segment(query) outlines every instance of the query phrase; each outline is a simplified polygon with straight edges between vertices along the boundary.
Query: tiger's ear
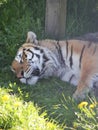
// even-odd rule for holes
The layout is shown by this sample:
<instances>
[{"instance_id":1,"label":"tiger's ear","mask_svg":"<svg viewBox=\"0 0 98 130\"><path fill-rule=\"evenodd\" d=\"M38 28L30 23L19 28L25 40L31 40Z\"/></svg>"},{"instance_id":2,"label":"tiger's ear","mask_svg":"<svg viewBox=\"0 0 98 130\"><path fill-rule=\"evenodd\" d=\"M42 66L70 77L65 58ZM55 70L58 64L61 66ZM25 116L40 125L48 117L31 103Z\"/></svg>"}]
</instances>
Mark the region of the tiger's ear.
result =
<instances>
[{"instance_id":1,"label":"tiger's ear","mask_svg":"<svg viewBox=\"0 0 98 130\"><path fill-rule=\"evenodd\" d=\"M35 33L31 31L30 30L27 34L26 44L27 43L32 43L38 45L38 42L37 37Z\"/></svg>"}]
</instances>

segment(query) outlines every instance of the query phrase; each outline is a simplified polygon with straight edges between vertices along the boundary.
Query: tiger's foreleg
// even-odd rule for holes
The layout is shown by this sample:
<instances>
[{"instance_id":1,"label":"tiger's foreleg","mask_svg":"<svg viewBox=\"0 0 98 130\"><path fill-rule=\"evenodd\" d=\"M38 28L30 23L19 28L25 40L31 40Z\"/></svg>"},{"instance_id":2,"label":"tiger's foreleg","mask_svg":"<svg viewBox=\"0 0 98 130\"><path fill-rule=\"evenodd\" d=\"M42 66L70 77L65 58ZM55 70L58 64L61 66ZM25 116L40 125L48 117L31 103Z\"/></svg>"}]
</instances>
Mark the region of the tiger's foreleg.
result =
<instances>
[{"instance_id":1,"label":"tiger's foreleg","mask_svg":"<svg viewBox=\"0 0 98 130\"><path fill-rule=\"evenodd\" d=\"M93 88L93 86L96 81L98 81L98 60L97 56L96 56L89 52L89 53L84 52L86 53L82 59L80 71L80 76L76 91L75 92L73 95L73 98L77 100L82 99L83 99L87 96L89 92L93 92L91 91Z\"/></svg>"},{"instance_id":2,"label":"tiger's foreleg","mask_svg":"<svg viewBox=\"0 0 98 130\"><path fill-rule=\"evenodd\" d=\"M91 91L93 87L94 81L95 83L94 79L95 73L90 72L92 73L87 73L86 69L85 72L82 72L80 78L77 88L74 94L73 93L73 98L76 100L82 100L87 96L90 91L91 93Z\"/></svg>"}]
</instances>

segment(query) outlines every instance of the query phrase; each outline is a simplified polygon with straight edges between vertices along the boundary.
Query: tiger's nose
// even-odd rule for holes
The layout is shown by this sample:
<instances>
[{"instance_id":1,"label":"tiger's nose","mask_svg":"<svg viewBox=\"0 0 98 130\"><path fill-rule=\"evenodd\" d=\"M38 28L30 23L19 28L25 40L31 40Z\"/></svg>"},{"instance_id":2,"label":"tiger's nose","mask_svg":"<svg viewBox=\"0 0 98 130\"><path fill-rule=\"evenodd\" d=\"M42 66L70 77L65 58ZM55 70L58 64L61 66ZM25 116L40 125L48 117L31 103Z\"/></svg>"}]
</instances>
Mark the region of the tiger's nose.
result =
<instances>
[{"instance_id":1,"label":"tiger's nose","mask_svg":"<svg viewBox=\"0 0 98 130\"><path fill-rule=\"evenodd\" d=\"M24 73L25 72L21 71L16 75L18 79L19 78L23 78L24 74Z\"/></svg>"}]
</instances>

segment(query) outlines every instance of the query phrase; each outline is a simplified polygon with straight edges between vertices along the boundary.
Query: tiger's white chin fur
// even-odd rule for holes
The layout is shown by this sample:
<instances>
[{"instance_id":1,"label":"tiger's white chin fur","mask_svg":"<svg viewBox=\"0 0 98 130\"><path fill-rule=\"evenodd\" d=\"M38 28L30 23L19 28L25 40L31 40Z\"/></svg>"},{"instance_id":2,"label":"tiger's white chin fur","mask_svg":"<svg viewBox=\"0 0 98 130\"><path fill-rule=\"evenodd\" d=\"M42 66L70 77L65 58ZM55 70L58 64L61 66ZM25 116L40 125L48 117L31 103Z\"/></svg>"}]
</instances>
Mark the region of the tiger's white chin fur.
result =
<instances>
[{"instance_id":1,"label":"tiger's white chin fur","mask_svg":"<svg viewBox=\"0 0 98 130\"><path fill-rule=\"evenodd\" d=\"M32 85L36 84L39 78L38 76L32 76L32 77L28 79L24 78L21 78L20 81L22 83Z\"/></svg>"}]
</instances>

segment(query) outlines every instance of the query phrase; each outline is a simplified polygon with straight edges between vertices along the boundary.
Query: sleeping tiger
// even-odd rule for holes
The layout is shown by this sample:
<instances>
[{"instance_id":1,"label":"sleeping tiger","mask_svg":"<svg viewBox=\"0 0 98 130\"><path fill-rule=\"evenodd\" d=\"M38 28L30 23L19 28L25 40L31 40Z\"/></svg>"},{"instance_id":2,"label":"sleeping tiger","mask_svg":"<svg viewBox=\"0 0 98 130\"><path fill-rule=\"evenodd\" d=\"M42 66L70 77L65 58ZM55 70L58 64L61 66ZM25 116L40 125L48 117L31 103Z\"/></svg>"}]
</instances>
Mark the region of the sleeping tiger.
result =
<instances>
[{"instance_id":1,"label":"sleeping tiger","mask_svg":"<svg viewBox=\"0 0 98 130\"><path fill-rule=\"evenodd\" d=\"M20 82L27 84L34 85L39 79L51 76L55 76L60 78L62 80L70 83L78 87L73 95L73 98L77 100L78 99L84 99L87 94L92 90L93 86L97 83L98 79L98 45L93 43L93 42L88 41L76 40L66 40L62 41L50 40L45 40L37 41L36 36L36 34L32 32L28 32L27 37L26 43L23 44L19 49L12 63L12 70L16 75Z\"/></svg>"}]
</instances>

